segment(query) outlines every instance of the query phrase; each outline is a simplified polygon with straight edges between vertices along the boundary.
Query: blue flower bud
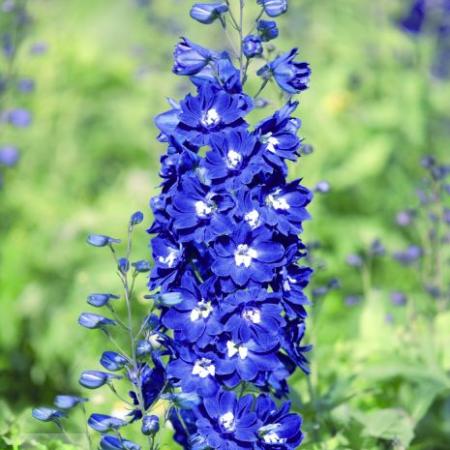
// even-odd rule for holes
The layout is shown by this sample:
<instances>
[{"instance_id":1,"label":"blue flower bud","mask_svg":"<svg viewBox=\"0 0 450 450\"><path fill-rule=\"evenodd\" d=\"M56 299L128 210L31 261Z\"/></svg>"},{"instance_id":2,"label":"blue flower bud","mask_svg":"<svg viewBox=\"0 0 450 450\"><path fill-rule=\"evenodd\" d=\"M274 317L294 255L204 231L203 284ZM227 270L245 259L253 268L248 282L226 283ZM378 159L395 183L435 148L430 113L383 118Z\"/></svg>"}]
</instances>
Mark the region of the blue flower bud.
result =
<instances>
[{"instance_id":1,"label":"blue flower bud","mask_svg":"<svg viewBox=\"0 0 450 450\"><path fill-rule=\"evenodd\" d=\"M34 408L32 411L32 416L36 419L40 421L47 422L57 422L62 418L64 417L64 413L58 410L53 408L43 407L37 407L39 408Z\"/></svg>"},{"instance_id":2,"label":"blue flower bud","mask_svg":"<svg viewBox=\"0 0 450 450\"><path fill-rule=\"evenodd\" d=\"M244 55L248 58L252 58L256 56L261 56L263 52L262 42L260 37L255 35L249 35L244 38L242 45Z\"/></svg>"},{"instance_id":3,"label":"blue flower bud","mask_svg":"<svg viewBox=\"0 0 450 450\"><path fill-rule=\"evenodd\" d=\"M277 25L275 21L259 20L257 24L257 28L259 35L263 41L267 42L274 39L278 37L279 33L279 31Z\"/></svg>"},{"instance_id":4,"label":"blue flower bud","mask_svg":"<svg viewBox=\"0 0 450 450\"><path fill-rule=\"evenodd\" d=\"M89 329L99 329L112 325L110 326L116 325L116 322L113 320L97 314L93 313L83 313L79 316L78 323L82 326Z\"/></svg>"},{"instance_id":5,"label":"blue flower bud","mask_svg":"<svg viewBox=\"0 0 450 450\"><path fill-rule=\"evenodd\" d=\"M122 369L128 362L127 358L120 354L116 352L110 351L105 351L102 355L100 360L100 364L106 369L112 371L117 371Z\"/></svg>"},{"instance_id":6,"label":"blue flower bud","mask_svg":"<svg viewBox=\"0 0 450 450\"><path fill-rule=\"evenodd\" d=\"M100 445L100 450L141 450L141 447L137 444L131 441L111 435L105 435L101 438Z\"/></svg>"},{"instance_id":7,"label":"blue flower bud","mask_svg":"<svg viewBox=\"0 0 450 450\"><path fill-rule=\"evenodd\" d=\"M76 406L81 403L87 402L89 400L88 399L76 396L66 395L59 395L55 397L54 404L57 408L64 409L70 409Z\"/></svg>"},{"instance_id":8,"label":"blue flower bud","mask_svg":"<svg viewBox=\"0 0 450 450\"><path fill-rule=\"evenodd\" d=\"M198 394L194 392L186 393L181 392L174 394L166 394L162 395L162 398L166 399L173 403L173 405L181 409L192 409L197 406L201 403L201 399Z\"/></svg>"},{"instance_id":9,"label":"blue flower bud","mask_svg":"<svg viewBox=\"0 0 450 450\"><path fill-rule=\"evenodd\" d=\"M104 385L113 379L121 379L121 377L117 375L111 374L105 372L90 370L82 372L80 377L79 382L83 387L90 389L95 389L100 387Z\"/></svg>"},{"instance_id":10,"label":"blue flower bud","mask_svg":"<svg viewBox=\"0 0 450 450\"><path fill-rule=\"evenodd\" d=\"M93 294L90 294L87 298L87 303L95 307L100 307L104 306L108 304L110 300L114 299L118 299L121 297L116 295L108 293L97 293Z\"/></svg>"},{"instance_id":11,"label":"blue flower bud","mask_svg":"<svg viewBox=\"0 0 450 450\"><path fill-rule=\"evenodd\" d=\"M275 17L280 15L286 12L288 8L288 1L286 0L258 0L258 5L259 3L262 7L263 6L265 13L271 17Z\"/></svg>"},{"instance_id":12,"label":"blue flower bud","mask_svg":"<svg viewBox=\"0 0 450 450\"><path fill-rule=\"evenodd\" d=\"M139 224L143 221L144 217L143 213L139 211L137 211L131 216L130 220L130 224L134 226Z\"/></svg>"},{"instance_id":13,"label":"blue flower bud","mask_svg":"<svg viewBox=\"0 0 450 450\"><path fill-rule=\"evenodd\" d=\"M16 127L21 128L28 127L31 123L31 114L27 110L19 108L11 110L7 113L7 121L12 125Z\"/></svg>"},{"instance_id":14,"label":"blue flower bud","mask_svg":"<svg viewBox=\"0 0 450 450\"><path fill-rule=\"evenodd\" d=\"M117 239L104 235L90 234L87 239L88 244L89 244L96 247L102 247L113 244L114 243L118 243L122 242L118 239Z\"/></svg>"},{"instance_id":15,"label":"blue flower bud","mask_svg":"<svg viewBox=\"0 0 450 450\"><path fill-rule=\"evenodd\" d=\"M18 150L14 147L10 146L3 146L5 147L0 147L0 165L9 166L9 167L14 166L17 162L19 158L19 154Z\"/></svg>"},{"instance_id":16,"label":"blue flower bud","mask_svg":"<svg viewBox=\"0 0 450 450\"><path fill-rule=\"evenodd\" d=\"M401 292L397 291L396 292L392 292L390 298L391 296L391 302L396 306L404 306L407 302L407 298L405 294Z\"/></svg>"},{"instance_id":17,"label":"blue flower bud","mask_svg":"<svg viewBox=\"0 0 450 450\"><path fill-rule=\"evenodd\" d=\"M142 260L132 263L132 265L136 272L142 273L149 272L151 269L150 261Z\"/></svg>"},{"instance_id":18,"label":"blue flower bud","mask_svg":"<svg viewBox=\"0 0 450 450\"><path fill-rule=\"evenodd\" d=\"M183 300L182 294L178 292L171 292L173 293L156 294L152 296L146 296L146 298L153 298L155 303L158 305L163 306L173 306L178 304L182 302Z\"/></svg>"},{"instance_id":19,"label":"blue flower bud","mask_svg":"<svg viewBox=\"0 0 450 450\"><path fill-rule=\"evenodd\" d=\"M120 258L118 262L118 269L122 274L126 274L128 272L130 265L128 259L123 257L124 258Z\"/></svg>"},{"instance_id":20,"label":"blue flower bud","mask_svg":"<svg viewBox=\"0 0 450 450\"><path fill-rule=\"evenodd\" d=\"M228 11L228 5L223 1L218 2L210 3L197 3L191 8L190 15L193 19L201 23L206 24L210 24L214 22L222 14Z\"/></svg>"},{"instance_id":21,"label":"blue flower bud","mask_svg":"<svg viewBox=\"0 0 450 450\"><path fill-rule=\"evenodd\" d=\"M101 433L116 430L121 427L127 424L124 420L114 417L107 415L94 413L89 417L88 421L88 425L93 429Z\"/></svg>"},{"instance_id":22,"label":"blue flower bud","mask_svg":"<svg viewBox=\"0 0 450 450\"><path fill-rule=\"evenodd\" d=\"M21 79L20 81L19 79L17 86L20 91L24 93L28 93L33 91L35 86L35 84L34 80L30 79Z\"/></svg>"},{"instance_id":23,"label":"blue flower bud","mask_svg":"<svg viewBox=\"0 0 450 450\"><path fill-rule=\"evenodd\" d=\"M178 75L186 75L190 76L198 73L207 66L213 57L213 53L209 50L198 45L186 38L181 38L181 41L176 46L174 52L174 61L173 72ZM167 117L162 117L158 116L160 121L163 119L167 122ZM171 121L173 121L173 114L169 116Z\"/></svg>"},{"instance_id":24,"label":"blue flower bud","mask_svg":"<svg viewBox=\"0 0 450 450\"><path fill-rule=\"evenodd\" d=\"M330 190L330 186L328 182L326 181L319 181L321 182L317 183L314 189L315 192L322 193L328 193Z\"/></svg>"},{"instance_id":25,"label":"blue flower bud","mask_svg":"<svg viewBox=\"0 0 450 450\"><path fill-rule=\"evenodd\" d=\"M159 430L160 426L159 425L159 420L158 416L152 415L148 416L145 416L142 420L142 426L141 428L142 434L147 435L152 435L156 434Z\"/></svg>"}]
</instances>

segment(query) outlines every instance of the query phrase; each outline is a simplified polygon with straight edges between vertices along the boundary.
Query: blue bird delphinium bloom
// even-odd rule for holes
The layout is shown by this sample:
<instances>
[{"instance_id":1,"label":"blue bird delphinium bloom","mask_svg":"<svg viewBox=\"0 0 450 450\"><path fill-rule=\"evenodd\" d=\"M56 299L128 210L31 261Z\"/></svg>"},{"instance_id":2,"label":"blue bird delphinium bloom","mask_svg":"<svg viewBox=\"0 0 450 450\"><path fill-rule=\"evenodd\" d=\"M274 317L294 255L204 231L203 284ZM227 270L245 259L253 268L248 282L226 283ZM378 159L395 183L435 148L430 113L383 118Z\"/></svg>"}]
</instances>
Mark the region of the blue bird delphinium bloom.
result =
<instances>
[{"instance_id":1,"label":"blue bird delphinium bloom","mask_svg":"<svg viewBox=\"0 0 450 450\"><path fill-rule=\"evenodd\" d=\"M97 314L93 313L82 313L78 320L79 324L86 328L95 329L100 328L104 328L108 326L113 326L117 323L113 320Z\"/></svg>"},{"instance_id":2,"label":"blue bird delphinium bloom","mask_svg":"<svg viewBox=\"0 0 450 450\"><path fill-rule=\"evenodd\" d=\"M197 3L193 5L190 12L190 16L195 20L201 23L206 24L210 24L220 17L220 15L228 11L228 7L227 3L223 1L208 3Z\"/></svg>"},{"instance_id":3,"label":"blue bird delphinium bloom","mask_svg":"<svg viewBox=\"0 0 450 450\"><path fill-rule=\"evenodd\" d=\"M290 94L295 94L307 89L309 86L311 71L308 62L295 62L294 60L298 54L298 49L293 49L290 51L280 56L259 70L258 74L264 78L268 78L273 77L282 90Z\"/></svg>"},{"instance_id":4,"label":"blue bird delphinium bloom","mask_svg":"<svg viewBox=\"0 0 450 450\"><path fill-rule=\"evenodd\" d=\"M267 15L271 17L275 17L280 15L286 12L288 8L288 0L258 0L258 3L262 5Z\"/></svg>"},{"instance_id":5,"label":"blue bird delphinium bloom","mask_svg":"<svg viewBox=\"0 0 450 450\"><path fill-rule=\"evenodd\" d=\"M194 43L186 38L182 38L174 50L174 61L173 72L178 75L194 75L198 73L203 69L216 57L214 52L211 51Z\"/></svg>"},{"instance_id":6,"label":"blue bird delphinium bloom","mask_svg":"<svg viewBox=\"0 0 450 450\"><path fill-rule=\"evenodd\" d=\"M128 359L122 355L116 352L112 351L105 351L102 355L100 360L100 364L106 369L110 371L117 371L122 369L128 364Z\"/></svg>"},{"instance_id":7,"label":"blue bird delphinium bloom","mask_svg":"<svg viewBox=\"0 0 450 450\"><path fill-rule=\"evenodd\" d=\"M243 43L243 50L244 54L247 58L251 58L262 55L263 51L262 41L260 37L255 35L249 35L244 38Z\"/></svg>"}]
</instances>

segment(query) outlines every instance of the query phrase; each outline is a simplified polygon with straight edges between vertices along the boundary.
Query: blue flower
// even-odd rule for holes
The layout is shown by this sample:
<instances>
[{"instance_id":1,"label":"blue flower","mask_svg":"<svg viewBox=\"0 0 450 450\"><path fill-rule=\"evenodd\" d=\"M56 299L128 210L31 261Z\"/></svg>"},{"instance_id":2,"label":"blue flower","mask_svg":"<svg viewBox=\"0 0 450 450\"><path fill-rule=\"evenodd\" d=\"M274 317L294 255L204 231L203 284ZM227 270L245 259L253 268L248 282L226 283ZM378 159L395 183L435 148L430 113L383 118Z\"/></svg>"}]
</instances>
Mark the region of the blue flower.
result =
<instances>
[{"instance_id":1,"label":"blue flower","mask_svg":"<svg viewBox=\"0 0 450 450\"><path fill-rule=\"evenodd\" d=\"M97 247L104 247L108 245L115 244L122 242L118 239L116 239L108 236L96 234L90 234L87 239L87 242L91 245Z\"/></svg>"},{"instance_id":2,"label":"blue flower","mask_svg":"<svg viewBox=\"0 0 450 450\"><path fill-rule=\"evenodd\" d=\"M222 90L217 91L210 83L199 86L199 91L197 96L188 95L184 100L180 102L181 110L179 117L180 122L177 128L176 133L188 141L192 145L202 146L208 144L212 135L228 127L233 128L245 125L243 118L251 108L251 101L246 95L230 94Z\"/></svg>"},{"instance_id":3,"label":"blue flower","mask_svg":"<svg viewBox=\"0 0 450 450\"><path fill-rule=\"evenodd\" d=\"M294 363L297 366L307 374L309 374L308 360L304 354L311 350L311 346L302 344L302 340L305 332L305 323L301 320L293 320L288 323L284 329L283 341L282 346L289 357Z\"/></svg>"},{"instance_id":4,"label":"blue flower","mask_svg":"<svg viewBox=\"0 0 450 450\"><path fill-rule=\"evenodd\" d=\"M209 242L219 236L231 233L233 224L231 220L225 213L233 207L234 203L230 195L226 194L218 194L213 192L206 186L201 184L198 178L190 177L184 177L181 182L178 190L172 198L172 204L168 209L169 214L173 217L173 227L179 234L181 242L194 239L199 242Z\"/></svg>"},{"instance_id":5,"label":"blue flower","mask_svg":"<svg viewBox=\"0 0 450 450\"><path fill-rule=\"evenodd\" d=\"M131 441L127 440L123 438L112 435L105 435L101 437L100 444L100 450L141 450L141 447L137 444Z\"/></svg>"},{"instance_id":6,"label":"blue flower","mask_svg":"<svg viewBox=\"0 0 450 450\"><path fill-rule=\"evenodd\" d=\"M244 38L242 45L244 55L248 58L252 58L257 56L261 56L263 52L263 48L261 38L255 35L249 35Z\"/></svg>"},{"instance_id":7,"label":"blue flower","mask_svg":"<svg viewBox=\"0 0 450 450\"><path fill-rule=\"evenodd\" d=\"M114 417L108 415L93 413L89 418L87 424L93 429L97 431L102 433L111 431L119 429L127 424L124 420Z\"/></svg>"},{"instance_id":8,"label":"blue flower","mask_svg":"<svg viewBox=\"0 0 450 450\"><path fill-rule=\"evenodd\" d=\"M204 438L208 448L227 450L237 450L241 448L253 448L257 438L258 421L255 413L251 411L253 400L252 395L246 395L239 399L234 392L226 391L221 391L214 397L205 399L199 413L199 417L196 423L198 430L198 434Z\"/></svg>"},{"instance_id":9,"label":"blue flower","mask_svg":"<svg viewBox=\"0 0 450 450\"><path fill-rule=\"evenodd\" d=\"M279 33L279 31L277 25L275 21L265 20L259 20L257 24L257 30L262 41L268 42L269 41L274 39L278 37Z\"/></svg>"},{"instance_id":10,"label":"blue flower","mask_svg":"<svg viewBox=\"0 0 450 450\"><path fill-rule=\"evenodd\" d=\"M7 112L7 116L6 118L9 123L14 126L20 128L28 127L31 123L31 116L30 112L26 110L21 108L16 108L18 109L13 109Z\"/></svg>"},{"instance_id":11,"label":"blue flower","mask_svg":"<svg viewBox=\"0 0 450 450\"><path fill-rule=\"evenodd\" d=\"M96 293L94 294L90 294L87 298L87 303L95 307L101 307L107 305L108 305L110 300L120 299L120 296L115 295L110 293Z\"/></svg>"},{"instance_id":12,"label":"blue flower","mask_svg":"<svg viewBox=\"0 0 450 450\"><path fill-rule=\"evenodd\" d=\"M110 371L116 371L120 370L125 367L128 363L128 359L122 355L116 352L110 351L105 351L102 355L100 360L100 364L106 369Z\"/></svg>"},{"instance_id":13,"label":"blue flower","mask_svg":"<svg viewBox=\"0 0 450 450\"><path fill-rule=\"evenodd\" d=\"M43 407L37 407L39 408L34 408L32 411L32 416L36 419L40 421L47 422L59 422L60 419L64 417L64 413L58 410L53 408Z\"/></svg>"},{"instance_id":14,"label":"blue flower","mask_svg":"<svg viewBox=\"0 0 450 450\"><path fill-rule=\"evenodd\" d=\"M160 428L159 421L159 417L154 415L150 415L148 416L144 416L142 420L142 424L141 428L142 434L147 435L152 435L156 434L159 430Z\"/></svg>"},{"instance_id":15,"label":"blue flower","mask_svg":"<svg viewBox=\"0 0 450 450\"><path fill-rule=\"evenodd\" d=\"M302 420L300 416L293 413L289 413L290 406L289 402L284 403L279 410L271 398L267 395L263 394L256 399L255 411L260 422L259 427L257 431L258 439L254 448L260 450L296 450L303 440L303 434L301 430Z\"/></svg>"},{"instance_id":16,"label":"blue flower","mask_svg":"<svg viewBox=\"0 0 450 450\"><path fill-rule=\"evenodd\" d=\"M114 379L120 379L121 377L117 375L111 374L105 372L92 370L82 372L80 377L79 382L83 387L90 389L96 389L108 383Z\"/></svg>"},{"instance_id":17,"label":"blue flower","mask_svg":"<svg viewBox=\"0 0 450 450\"><path fill-rule=\"evenodd\" d=\"M83 313L79 316L78 323L82 326L91 329L103 329L108 326L113 326L117 323L113 320L97 314L93 313Z\"/></svg>"},{"instance_id":18,"label":"blue flower","mask_svg":"<svg viewBox=\"0 0 450 450\"><path fill-rule=\"evenodd\" d=\"M207 397L215 395L219 388L219 384L216 376L217 356L210 352L197 352L195 353L187 348L181 348L179 357L168 364L167 371L168 376L181 387L182 391L187 393L196 392L203 397Z\"/></svg>"},{"instance_id":19,"label":"blue flower","mask_svg":"<svg viewBox=\"0 0 450 450\"><path fill-rule=\"evenodd\" d=\"M298 49L294 49L278 57L258 71L258 75L262 76L265 79L270 78L272 75L281 89L290 94L297 94L307 89L309 85L311 70L308 63L304 62L295 62L294 60L298 53Z\"/></svg>"},{"instance_id":20,"label":"blue flower","mask_svg":"<svg viewBox=\"0 0 450 450\"><path fill-rule=\"evenodd\" d=\"M140 211L136 211L138 212L133 213L130 219L130 224L133 226L140 224L143 221L144 217L143 213Z\"/></svg>"},{"instance_id":21,"label":"blue flower","mask_svg":"<svg viewBox=\"0 0 450 450\"><path fill-rule=\"evenodd\" d=\"M201 23L206 24L210 24L214 22L222 14L228 11L228 6L223 0L218 2L208 3L197 3L193 5L190 12L190 16L195 20Z\"/></svg>"},{"instance_id":22,"label":"blue flower","mask_svg":"<svg viewBox=\"0 0 450 450\"><path fill-rule=\"evenodd\" d=\"M76 396L68 395L59 395L55 397L54 404L57 408L62 409L70 409L76 406L81 403L87 402L89 400L88 399Z\"/></svg>"},{"instance_id":23,"label":"blue flower","mask_svg":"<svg viewBox=\"0 0 450 450\"><path fill-rule=\"evenodd\" d=\"M399 21L399 25L407 32L413 34L420 34L423 28L425 22L426 16L426 4L425 0L414 0L406 16Z\"/></svg>"},{"instance_id":24,"label":"blue flower","mask_svg":"<svg viewBox=\"0 0 450 450\"><path fill-rule=\"evenodd\" d=\"M20 155L18 150L15 147L11 146L2 146L4 147L0 147L0 165L8 166L11 167L15 165L19 159Z\"/></svg>"},{"instance_id":25,"label":"blue flower","mask_svg":"<svg viewBox=\"0 0 450 450\"><path fill-rule=\"evenodd\" d=\"M214 261L211 268L214 273L220 277L230 277L234 283L239 286L244 286L251 280L258 283L267 282L273 278L273 269L283 264L284 248L282 244L275 241L273 235L267 228L263 227L253 230L245 223L237 226L234 232L229 236L220 237L215 244L212 250L214 257Z\"/></svg>"},{"instance_id":26,"label":"blue flower","mask_svg":"<svg viewBox=\"0 0 450 450\"><path fill-rule=\"evenodd\" d=\"M175 48L174 53L174 63L173 72L178 75L186 75L191 76L197 74L211 62L215 54L209 50L194 43L186 38L182 38Z\"/></svg>"},{"instance_id":27,"label":"blue flower","mask_svg":"<svg viewBox=\"0 0 450 450\"><path fill-rule=\"evenodd\" d=\"M288 1L286 0L258 0L258 4L262 5L266 14L270 16L271 17L275 17L280 15L286 12L288 8Z\"/></svg>"}]
</instances>

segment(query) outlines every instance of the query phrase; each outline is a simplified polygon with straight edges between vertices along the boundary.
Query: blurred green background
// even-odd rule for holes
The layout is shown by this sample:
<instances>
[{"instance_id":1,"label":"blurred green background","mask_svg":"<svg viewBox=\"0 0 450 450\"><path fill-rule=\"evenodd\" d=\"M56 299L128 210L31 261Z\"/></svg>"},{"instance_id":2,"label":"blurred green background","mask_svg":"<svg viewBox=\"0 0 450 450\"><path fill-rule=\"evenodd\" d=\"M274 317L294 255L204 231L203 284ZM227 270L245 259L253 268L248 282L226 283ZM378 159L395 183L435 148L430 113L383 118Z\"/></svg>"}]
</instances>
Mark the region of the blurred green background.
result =
<instances>
[{"instance_id":1,"label":"blurred green background","mask_svg":"<svg viewBox=\"0 0 450 450\"><path fill-rule=\"evenodd\" d=\"M336 277L341 285L313 301L307 340L316 346L310 356L312 372L310 384L302 374L294 376L292 402L304 416L306 435L305 449L450 449L450 312L426 295L419 280L419 268L406 269L393 262L389 252L403 249L417 236L394 225L397 211L418 205L414 189L425 173L419 162L423 154L432 154L443 162L450 163L450 83L430 77L429 69L434 49L432 40L425 36L415 40L398 29L395 23L410 3L403 0L291 0L288 14L280 18L281 38L276 45L285 50L297 45L313 70L311 89L302 95L298 113L303 122L302 136L316 151L292 166L292 178L301 176L309 188L326 179L332 188L327 195L317 194L311 210L314 219L306 225L305 242L321 242L312 255L317 272L312 288L318 290ZM22 157L17 167L7 171L0 195L0 448L20 448L32 433L53 431L29 418L31 406L51 403L57 392L79 392L77 379L82 369L98 367L97 358L104 348L103 337L82 330L75 323L89 292L118 289L113 266L107 254L88 248L84 241L89 231L123 237L129 214L139 209L146 212L146 224L152 223L147 200L157 192L159 158L165 147L157 142L152 117L167 108L166 97L180 98L186 92L187 82L171 74L171 52L180 34L220 50L225 42L218 26L203 28L189 19L190 0L135 0L32 0L28 6L33 22L16 61L17 70L35 79L37 88L32 95L9 95L4 107L21 106L33 111L33 126L22 132L0 124L0 139L18 143ZM377 237L387 249L387 254L372 261L359 272L345 263L348 254L367 250ZM105 413L115 409L107 391L94 394L94 407ZM405 307L392 305L389 292L402 289L409 298ZM147 236L142 228L137 247L140 257L148 257ZM30 56L30 47L37 42L46 42L49 50L40 56ZM351 307L344 298L351 293L363 298ZM255 92L259 84L253 76L248 91ZM266 114L265 110L254 113L253 120ZM448 249L443 248L443 262L449 258Z\"/></svg>"}]
</instances>

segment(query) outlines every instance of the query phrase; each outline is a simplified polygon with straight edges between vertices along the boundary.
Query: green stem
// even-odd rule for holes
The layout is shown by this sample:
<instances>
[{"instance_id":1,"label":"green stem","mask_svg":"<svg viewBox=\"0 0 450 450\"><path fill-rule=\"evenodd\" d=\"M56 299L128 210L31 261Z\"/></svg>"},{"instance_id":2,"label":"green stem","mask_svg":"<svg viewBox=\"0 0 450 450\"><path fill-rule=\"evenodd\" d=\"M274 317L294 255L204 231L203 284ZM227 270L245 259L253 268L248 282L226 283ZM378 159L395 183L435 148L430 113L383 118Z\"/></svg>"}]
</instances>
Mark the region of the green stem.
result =
<instances>
[{"instance_id":1,"label":"green stem","mask_svg":"<svg viewBox=\"0 0 450 450\"><path fill-rule=\"evenodd\" d=\"M81 405L84 417L85 427L85 431L88 442L88 446L89 450L93 450L93 445L90 433L89 427L87 421L88 421L87 412L84 404Z\"/></svg>"}]
</instances>

